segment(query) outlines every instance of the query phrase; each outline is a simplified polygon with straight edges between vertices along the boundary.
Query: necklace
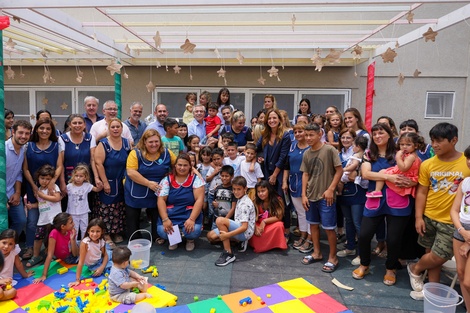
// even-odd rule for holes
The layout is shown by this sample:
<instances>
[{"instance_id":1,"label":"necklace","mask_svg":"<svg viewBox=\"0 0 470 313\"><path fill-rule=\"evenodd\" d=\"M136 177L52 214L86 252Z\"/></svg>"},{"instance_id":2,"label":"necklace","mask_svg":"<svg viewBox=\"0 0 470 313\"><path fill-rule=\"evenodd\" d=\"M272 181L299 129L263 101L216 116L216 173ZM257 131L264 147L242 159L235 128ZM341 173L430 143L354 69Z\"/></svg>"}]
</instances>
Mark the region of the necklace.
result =
<instances>
[{"instance_id":1,"label":"necklace","mask_svg":"<svg viewBox=\"0 0 470 313\"><path fill-rule=\"evenodd\" d=\"M75 149L78 150L79 150L80 146L79 148L80 144L75 144Z\"/></svg>"}]
</instances>

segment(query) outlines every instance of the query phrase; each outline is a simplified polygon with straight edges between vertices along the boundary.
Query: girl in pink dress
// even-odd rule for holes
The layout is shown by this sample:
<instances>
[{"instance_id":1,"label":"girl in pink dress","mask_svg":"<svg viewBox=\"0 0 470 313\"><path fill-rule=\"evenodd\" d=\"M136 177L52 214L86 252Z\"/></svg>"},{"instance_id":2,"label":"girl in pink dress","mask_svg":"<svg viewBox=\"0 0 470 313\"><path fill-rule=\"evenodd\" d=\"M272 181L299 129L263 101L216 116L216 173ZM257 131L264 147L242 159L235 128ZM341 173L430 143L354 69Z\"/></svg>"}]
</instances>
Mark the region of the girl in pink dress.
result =
<instances>
[{"instance_id":1,"label":"girl in pink dress","mask_svg":"<svg viewBox=\"0 0 470 313\"><path fill-rule=\"evenodd\" d=\"M401 174L411 179L416 182L418 181L418 172L421 161L416 152L417 150L421 150L424 145L424 138L418 135L419 134L408 132L410 133L405 133L400 136L397 142L400 150L397 152L395 157L396 165L387 169L379 171L386 174ZM402 196L410 195L415 197L416 191L416 187L400 188L388 181L377 181L375 191L373 191L366 193L366 197L371 198L375 198L382 197L382 189L385 182L388 188L392 189L396 193Z\"/></svg>"}]
</instances>

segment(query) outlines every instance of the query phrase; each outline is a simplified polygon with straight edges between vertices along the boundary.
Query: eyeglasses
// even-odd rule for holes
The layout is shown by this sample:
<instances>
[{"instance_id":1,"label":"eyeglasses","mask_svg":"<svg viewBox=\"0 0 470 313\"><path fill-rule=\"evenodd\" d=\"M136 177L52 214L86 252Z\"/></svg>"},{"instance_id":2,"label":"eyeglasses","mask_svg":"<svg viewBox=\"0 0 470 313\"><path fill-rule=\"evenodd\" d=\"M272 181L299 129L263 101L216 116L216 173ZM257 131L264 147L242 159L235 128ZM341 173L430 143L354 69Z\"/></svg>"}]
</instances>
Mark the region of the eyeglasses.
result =
<instances>
[{"instance_id":1,"label":"eyeglasses","mask_svg":"<svg viewBox=\"0 0 470 313\"><path fill-rule=\"evenodd\" d=\"M118 109L116 108L108 108L104 110L111 111L118 111Z\"/></svg>"}]
</instances>

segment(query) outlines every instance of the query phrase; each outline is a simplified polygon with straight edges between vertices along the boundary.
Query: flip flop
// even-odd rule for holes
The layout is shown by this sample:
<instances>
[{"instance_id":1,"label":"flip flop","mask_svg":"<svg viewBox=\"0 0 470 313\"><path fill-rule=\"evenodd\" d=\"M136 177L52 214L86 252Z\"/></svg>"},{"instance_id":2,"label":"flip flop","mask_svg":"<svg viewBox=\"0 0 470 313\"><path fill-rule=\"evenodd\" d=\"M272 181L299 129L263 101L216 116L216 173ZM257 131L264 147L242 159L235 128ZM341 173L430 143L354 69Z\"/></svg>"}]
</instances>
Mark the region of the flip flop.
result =
<instances>
[{"instance_id":1,"label":"flip flop","mask_svg":"<svg viewBox=\"0 0 470 313\"><path fill-rule=\"evenodd\" d=\"M25 264L27 268L28 267L34 267L32 266L36 265L42 261L44 259L40 256L35 256L31 257L29 261Z\"/></svg>"},{"instance_id":2,"label":"flip flop","mask_svg":"<svg viewBox=\"0 0 470 313\"><path fill-rule=\"evenodd\" d=\"M302 260L301 263L305 265L313 264L313 263L322 261L323 258L315 258L311 255L309 255L305 256Z\"/></svg>"},{"instance_id":3,"label":"flip flop","mask_svg":"<svg viewBox=\"0 0 470 313\"><path fill-rule=\"evenodd\" d=\"M321 270L326 273L332 273L339 267L339 263L335 264L332 263L328 261L323 266Z\"/></svg>"}]
</instances>

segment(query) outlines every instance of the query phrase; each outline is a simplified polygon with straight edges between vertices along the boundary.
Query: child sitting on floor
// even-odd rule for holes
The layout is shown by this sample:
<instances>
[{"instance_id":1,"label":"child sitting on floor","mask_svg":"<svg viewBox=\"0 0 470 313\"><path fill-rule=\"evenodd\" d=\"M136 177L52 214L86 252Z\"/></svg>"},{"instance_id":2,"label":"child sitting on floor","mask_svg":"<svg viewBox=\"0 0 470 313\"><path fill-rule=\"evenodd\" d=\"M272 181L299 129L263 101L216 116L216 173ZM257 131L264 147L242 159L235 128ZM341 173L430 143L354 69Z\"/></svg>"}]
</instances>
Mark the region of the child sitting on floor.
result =
<instances>
[{"instance_id":1,"label":"child sitting on floor","mask_svg":"<svg viewBox=\"0 0 470 313\"><path fill-rule=\"evenodd\" d=\"M222 241L224 250L214 264L218 266L225 266L232 262L234 262L236 258L231 249L230 240L232 239L242 242L240 252L245 252L247 245L247 241L253 236L255 225L256 213L254 205L246 193L247 189L247 182L245 178L241 176L236 176L232 182L232 187L234 195L238 200L235 209L234 220L223 217L218 217L216 221L217 228L210 231L207 235L208 240L212 243L215 242Z\"/></svg>"},{"instance_id":2,"label":"child sitting on floor","mask_svg":"<svg viewBox=\"0 0 470 313\"><path fill-rule=\"evenodd\" d=\"M112 258L113 264L109 277L109 288L108 288L111 300L126 304L132 304L151 297L151 295L145 291L147 291L147 278L136 273L135 271L129 270L129 260L132 253L128 247L124 246L119 246L114 249ZM139 288L140 293L133 292L132 288Z\"/></svg>"}]
</instances>

